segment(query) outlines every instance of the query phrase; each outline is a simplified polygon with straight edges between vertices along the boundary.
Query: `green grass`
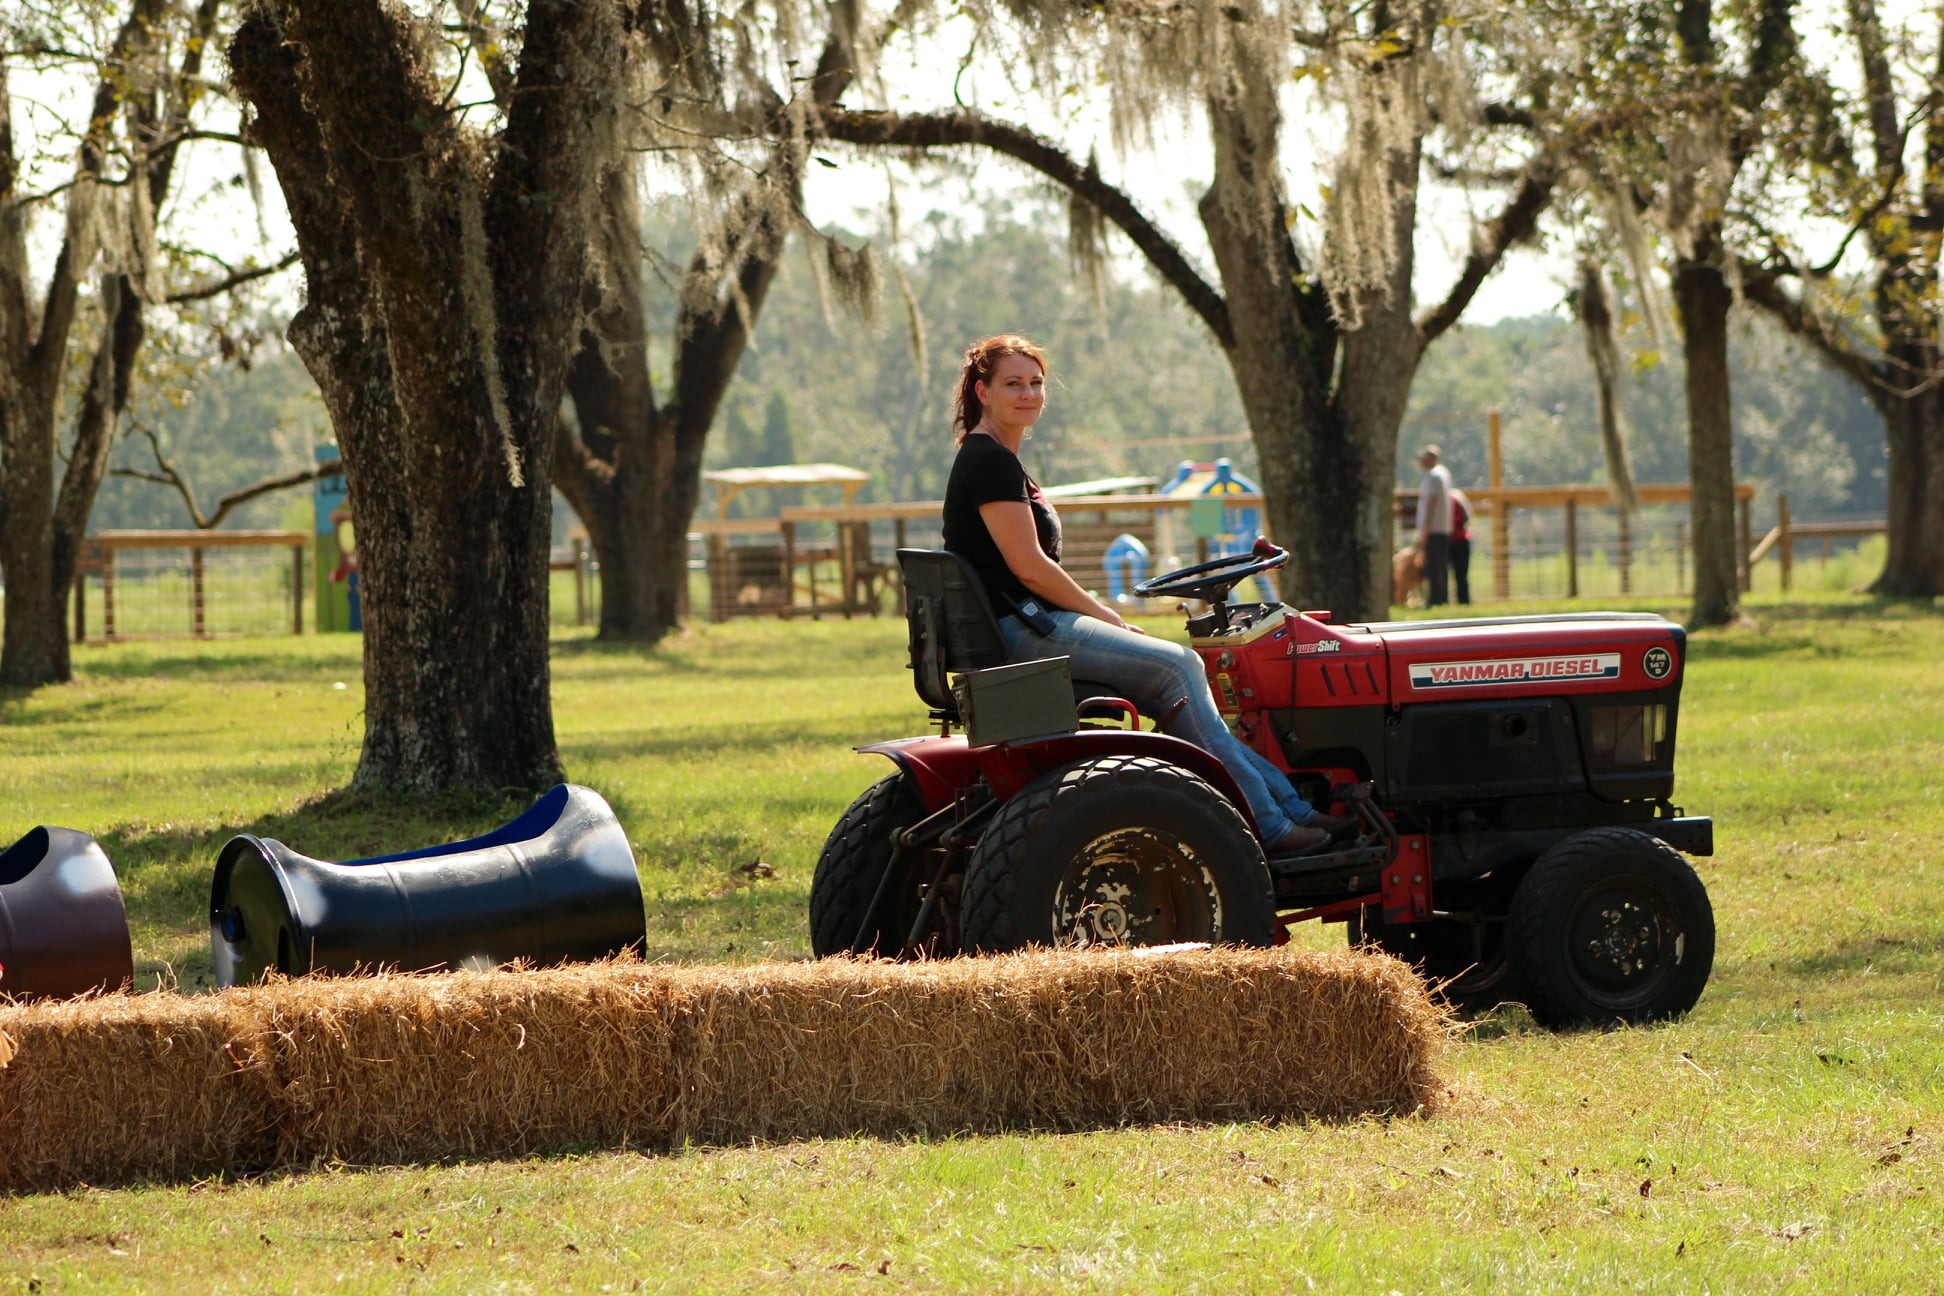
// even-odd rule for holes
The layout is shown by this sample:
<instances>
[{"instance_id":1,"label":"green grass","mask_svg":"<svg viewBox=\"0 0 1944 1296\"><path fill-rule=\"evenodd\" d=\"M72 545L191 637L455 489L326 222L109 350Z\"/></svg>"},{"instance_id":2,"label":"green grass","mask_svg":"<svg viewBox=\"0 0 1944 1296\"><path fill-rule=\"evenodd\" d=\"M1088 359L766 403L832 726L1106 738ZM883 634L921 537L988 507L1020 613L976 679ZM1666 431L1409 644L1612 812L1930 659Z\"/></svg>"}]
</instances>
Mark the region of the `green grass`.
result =
<instances>
[{"instance_id":1,"label":"green grass","mask_svg":"<svg viewBox=\"0 0 1944 1296\"><path fill-rule=\"evenodd\" d=\"M1933 1290L1944 1247L1944 847L1944 610L1799 588L1793 601L1757 596L1754 626L1695 634L1682 711L1679 802L1717 819L1718 855L1700 862L1721 931L1714 980L1689 1019L1653 1029L1550 1035L1510 1008L1473 1024L1451 1058L1455 1100L1440 1117L1327 1125L1154 1128L901 1142L850 1140L653 1154L594 1150L535 1160L307 1173L0 1201L0 1291L613 1290L1434 1291L1509 1290L1788 1292ZM706 624L653 651L615 648L563 631L553 657L558 734L570 776L601 789L621 813L642 868L653 953L681 960L801 956L807 883L822 837L845 803L885 768L850 744L919 729L895 621ZM233 831L263 831L326 858L421 843L485 829L513 805L368 803L330 794L356 762L361 694L356 640L309 637L82 649L76 685L0 698L0 836L52 821L100 835L125 878L143 977L208 978L202 908L214 853ZM1304 940L1341 941L1334 927L1306 929ZM758 879L738 867L758 858L776 870ZM1679 601L1633 602L1679 614Z\"/></svg>"}]
</instances>

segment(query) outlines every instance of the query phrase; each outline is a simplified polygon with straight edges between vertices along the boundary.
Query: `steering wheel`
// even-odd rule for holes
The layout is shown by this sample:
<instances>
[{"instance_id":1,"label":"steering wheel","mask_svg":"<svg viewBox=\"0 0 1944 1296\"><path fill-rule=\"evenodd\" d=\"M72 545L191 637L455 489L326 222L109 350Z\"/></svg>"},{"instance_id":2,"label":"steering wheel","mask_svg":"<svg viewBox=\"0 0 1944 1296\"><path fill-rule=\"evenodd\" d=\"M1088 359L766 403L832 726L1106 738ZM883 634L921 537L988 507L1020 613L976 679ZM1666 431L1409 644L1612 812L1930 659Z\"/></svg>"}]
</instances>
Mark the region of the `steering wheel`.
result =
<instances>
[{"instance_id":1,"label":"steering wheel","mask_svg":"<svg viewBox=\"0 0 1944 1296\"><path fill-rule=\"evenodd\" d=\"M1222 603L1235 586L1257 574L1284 566L1289 553L1264 539L1258 539L1249 551L1225 556L1159 576L1136 585L1133 592L1143 598L1190 598L1212 603Z\"/></svg>"}]
</instances>

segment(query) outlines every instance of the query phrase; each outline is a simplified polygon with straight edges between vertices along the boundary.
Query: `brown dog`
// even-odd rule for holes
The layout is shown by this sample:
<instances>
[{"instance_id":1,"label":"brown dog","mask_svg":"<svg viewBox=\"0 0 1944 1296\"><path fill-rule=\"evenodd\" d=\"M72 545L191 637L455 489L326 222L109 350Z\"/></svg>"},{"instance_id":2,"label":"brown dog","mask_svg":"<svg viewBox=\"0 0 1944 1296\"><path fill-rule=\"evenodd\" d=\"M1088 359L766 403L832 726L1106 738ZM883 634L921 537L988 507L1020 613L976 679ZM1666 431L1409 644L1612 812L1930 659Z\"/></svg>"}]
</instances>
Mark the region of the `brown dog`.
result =
<instances>
[{"instance_id":1,"label":"brown dog","mask_svg":"<svg viewBox=\"0 0 1944 1296\"><path fill-rule=\"evenodd\" d=\"M1407 546L1394 553L1392 561L1393 588L1391 602L1395 606L1407 606L1424 579L1423 556L1415 546Z\"/></svg>"}]
</instances>

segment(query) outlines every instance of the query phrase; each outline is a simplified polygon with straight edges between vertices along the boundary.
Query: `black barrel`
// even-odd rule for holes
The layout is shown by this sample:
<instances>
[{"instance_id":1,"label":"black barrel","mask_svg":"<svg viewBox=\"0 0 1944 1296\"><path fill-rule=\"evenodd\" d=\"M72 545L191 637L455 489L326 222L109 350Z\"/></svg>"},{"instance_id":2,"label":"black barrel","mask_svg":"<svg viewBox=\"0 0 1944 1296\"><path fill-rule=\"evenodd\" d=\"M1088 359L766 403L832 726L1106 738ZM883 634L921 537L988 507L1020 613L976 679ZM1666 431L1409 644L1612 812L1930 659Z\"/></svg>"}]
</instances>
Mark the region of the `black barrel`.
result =
<instances>
[{"instance_id":1,"label":"black barrel","mask_svg":"<svg viewBox=\"0 0 1944 1296\"><path fill-rule=\"evenodd\" d=\"M586 787L558 784L519 817L485 836L397 855L338 863L304 857L277 841L242 834L225 845L215 869L210 908L212 960L219 986L253 982L272 970L293 976L315 971L491 967L520 958L541 965L602 958L645 943L645 922L638 875L625 833L604 798Z\"/></svg>"},{"instance_id":2,"label":"black barrel","mask_svg":"<svg viewBox=\"0 0 1944 1296\"><path fill-rule=\"evenodd\" d=\"M117 991L131 982L133 975L131 940L123 901L112 865L96 841L85 833L58 827L37 826L0 855L0 993L20 997L68 998L95 990Z\"/></svg>"}]
</instances>

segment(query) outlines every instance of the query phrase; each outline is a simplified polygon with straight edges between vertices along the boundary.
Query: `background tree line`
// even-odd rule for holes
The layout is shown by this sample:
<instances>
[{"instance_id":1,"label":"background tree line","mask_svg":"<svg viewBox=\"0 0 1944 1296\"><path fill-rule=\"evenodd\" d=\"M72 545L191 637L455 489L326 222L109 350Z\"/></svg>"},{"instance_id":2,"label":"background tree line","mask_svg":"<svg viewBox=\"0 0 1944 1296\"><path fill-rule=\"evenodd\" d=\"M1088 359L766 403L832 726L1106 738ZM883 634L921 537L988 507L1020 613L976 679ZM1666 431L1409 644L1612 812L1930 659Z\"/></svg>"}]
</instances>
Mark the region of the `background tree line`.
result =
<instances>
[{"instance_id":1,"label":"background tree line","mask_svg":"<svg viewBox=\"0 0 1944 1296\"><path fill-rule=\"evenodd\" d=\"M1944 229L1944 47L1934 13L1900 25L1869 0L1847 0L1836 43L1811 40L1790 1L1614 0L1568 9L1449 0L902 4L893 9L791 0L728 8L647 0L271 0L249 5L96 0L9 12L0 82L0 552L8 598L2 676L26 684L67 676L61 604L112 442L151 372L153 305L204 302L297 259L302 302L284 331L320 394L342 457L365 566L367 727L357 783L371 788L523 787L554 779L544 601L555 486L588 528L603 566L603 637L650 642L673 627L685 532L715 426L755 427L742 388L799 453L870 405L858 330L824 368L805 329L763 333L765 310L787 304L792 245L806 246L820 312L901 315L869 369L890 387L886 482L914 491L938 468L926 410L966 336L1023 322L1069 261L1084 284L1038 327L1068 360L1072 420L1050 419L1034 454L1099 464L1238 411L1302 600L1352 616L1377 611L1387 584L1389 497L1427 366L1513 248L1547 239L1575 254L1603 461L1620 495L1650 445L1628 448L1624 401L1653 405L1665 376L1680 374L1694 521L1697 625L1735 616L1732 514L1735 311L1746 300L1844 374L1882 422L1890 543L1880 591L1924 596L1944 588L1944 362L1939 359L1938 260ZM886 166L910 180L991 160L1037 179L1064 199L1064 257L1042 213L968 223L941 241L935 214L902 231L894 208L866 240L818 228L805 214L804 176L817 165ZM159 235L181 146L209 140L267 160L297 243L246 264L203 250L221 273L181 286ZM92 81L92 108L19 147L5 74L13 67ZM1193 216L1147 210L1135 183L1162 131L1192 139ZM1166 311L1113 309L1110 296L1143 291L1107 271L1131 249L1195 329L1152 332ZM1637 316L1669 363L1627 387L1616 333ZM1419 283L1417 247L1433 225L1466 249L1449 284ZM1172 356L1223 359L1231 398L1184 395ZM1433 179L1468 193L1458 229L1422 197ZM1803 436L1784 435L1775 451L1813 478ZM66 236L36 245L32 224L65 209ZM938 288L953 251L969 253L964 288ZM643 216L661 195L684 202L685 222ZM1563 419L1563 399L1496 401ZM226 78L201 72L212 44L227 56ZM1847 483L1869 480L1877 465L1853 453Z\"/></svg>"},{"instance_id":2,"label":"background tree line","mask_svg":"<svg viewBox=\"0 0 1944 1296\"><path fill-rule=\"evenodd\" d=\"M708 468L791 462L841 461L873 472L864 501L939 498L951 458L946 406L963 342L1000 328L1024 327L1051 346L1058 374L1050 410L1026 452L1048 483L1132 474L1167 476L1180 460L1230 456L1245 473L1257 471L1248 426L1215 347L1174 297L1130 265L1111 267L1100 298L1070 272L1059 211L1042 199L1001 197L925 219L905 271L926 318L926 366L915 365L907 323L888 302L875 326L826 311L800 248L783 257L752 347L741 359L704 457ZM1508 481L1516 485L1598 481L1606 470L1598 434L1598 390L1578 326L1562 312L1455 328L1428 351L1404 415L1394 485L1415 486L1414 447L1436 440L1462 485L1486 479L1484 410L1502 409ZM1883 515L1887 461L1881 422L1852 382L1756 310L1737 311L1731 333L1737 480L1755 484L1767 509L1785 492L1797 516ZM301 469L330 427L309 378L289 352L267 346L251 370L212 370L186 405L154 400L136 411L203 494L212 498L261 478ZM1631 366L1622 399L1632 426L1632 469L1639 482L1684 480L1687 448L1681 355L1661 352L1639 321L1621 334ZM146 482L111 475L94 510L97 526L182 526L187 518L176 495ZM308 499L285 495L246 504L235 526L308 525ZM116 460L139 468L153 457L143 438L123 438ZM990 293L994 267L1002 267L1014 290L1001 300ZM675 308L666 291L647 293L652 309L668 319ZM554 541L562 540L573 513L557 501ZM677 213L649 211L648 221L677 219ZM876 240L880 230L842 236Z\"/></svg>"}]
</instances>

